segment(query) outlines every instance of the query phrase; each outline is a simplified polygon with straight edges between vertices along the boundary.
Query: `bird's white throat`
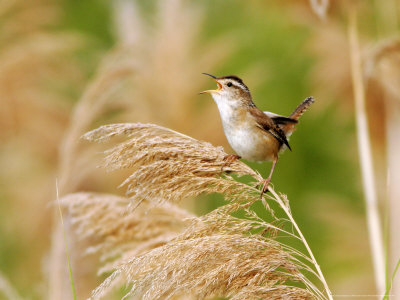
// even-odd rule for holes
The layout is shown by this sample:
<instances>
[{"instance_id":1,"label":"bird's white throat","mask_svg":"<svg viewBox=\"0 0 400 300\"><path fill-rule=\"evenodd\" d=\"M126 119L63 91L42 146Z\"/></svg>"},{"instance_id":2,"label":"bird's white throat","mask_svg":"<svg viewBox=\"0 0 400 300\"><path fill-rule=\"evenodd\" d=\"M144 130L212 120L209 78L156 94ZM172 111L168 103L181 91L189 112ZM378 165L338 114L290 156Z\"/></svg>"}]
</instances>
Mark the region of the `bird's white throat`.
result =
<instances>
[{"instance_id":1,"label":"bird's white throat","mask_svg":"<svg viewBox=\"0 0 400 300\"><path fill-rule=\"evenodd\" d=\"M240 100L232 98L229 98L224 95L222 95L219 93L213 93L212 96L217 105L224 127L225 129L225 126L234 122L235 116L236 113L237 115L237 111L240 106Z\"/></svg>"}]
</instances>

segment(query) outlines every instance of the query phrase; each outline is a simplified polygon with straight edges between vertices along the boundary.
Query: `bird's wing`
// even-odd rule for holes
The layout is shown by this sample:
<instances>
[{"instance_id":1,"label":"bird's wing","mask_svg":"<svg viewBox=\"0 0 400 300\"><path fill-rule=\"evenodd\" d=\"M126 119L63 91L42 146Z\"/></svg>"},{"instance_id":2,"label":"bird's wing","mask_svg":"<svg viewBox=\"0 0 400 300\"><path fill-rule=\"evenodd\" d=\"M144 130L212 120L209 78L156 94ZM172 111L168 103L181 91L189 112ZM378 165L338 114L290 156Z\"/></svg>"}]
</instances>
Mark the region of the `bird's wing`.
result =
<instances>
[{"instance_id":1,"label":"bird's wing","mask_svg":"<svg viewBox=\"0 0 400 300\"><path fill-rule=\"evenodd\" d=\"M280 125L282 125L295 124L299 122L293 118L287 117L270 112L266 111L263 113L273 120L275 124Z\"/></svg>"},{"instance_id":2,"label":"bird's wing","mask_svg":"<svg viewBox=\"0 0 400 300\"><path fill-rule=\"evenodd\" d=\"M285 132L280 128L278 124L275 123L273 119L263 112L256 107L250 109L250 114L252 115L259 126L261 128L269 133L275 137L280 143L284 144L291 150L290 146L287 139Z\"/></svg>"}]
</instances>

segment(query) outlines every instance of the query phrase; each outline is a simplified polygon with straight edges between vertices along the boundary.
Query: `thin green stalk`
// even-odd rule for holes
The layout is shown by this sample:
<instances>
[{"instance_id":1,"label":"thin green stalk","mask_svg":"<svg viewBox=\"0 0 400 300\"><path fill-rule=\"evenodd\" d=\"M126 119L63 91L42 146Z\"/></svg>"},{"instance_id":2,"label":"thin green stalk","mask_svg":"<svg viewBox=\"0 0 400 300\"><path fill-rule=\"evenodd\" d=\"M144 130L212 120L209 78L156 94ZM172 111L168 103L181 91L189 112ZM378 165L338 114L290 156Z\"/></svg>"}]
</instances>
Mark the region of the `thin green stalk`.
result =
<instances>
[{"instance_id":1,"label":"thin green stalk","mask_svg":"<svg viewBox=\"0 0 400 300\"><path fill-rule=\"evenodd\" d=\"M77 300L76 292L73 278L71 265L66 235L62 212L61 205L59 199L58 182L56 179L56 195L57 201L60 217L62 228L64 240L65 248L66 255L67 259L69 274L71 286L73 297L74 300Z\"/></svg>"},{"instance_id":2,"label":"thin green stalk","mask_svg":"<svg viewBox=\"0 0 400 300\"><path fill-rule=\"evenodd\" d=\"M400 264L400 259L399 259L394 270L390 281L388 280L387 282L385 294L383 298L383 300L389 300L389 294L392 287L393 282L396 274L399 268Z\"/></svg>"}]
</instances>

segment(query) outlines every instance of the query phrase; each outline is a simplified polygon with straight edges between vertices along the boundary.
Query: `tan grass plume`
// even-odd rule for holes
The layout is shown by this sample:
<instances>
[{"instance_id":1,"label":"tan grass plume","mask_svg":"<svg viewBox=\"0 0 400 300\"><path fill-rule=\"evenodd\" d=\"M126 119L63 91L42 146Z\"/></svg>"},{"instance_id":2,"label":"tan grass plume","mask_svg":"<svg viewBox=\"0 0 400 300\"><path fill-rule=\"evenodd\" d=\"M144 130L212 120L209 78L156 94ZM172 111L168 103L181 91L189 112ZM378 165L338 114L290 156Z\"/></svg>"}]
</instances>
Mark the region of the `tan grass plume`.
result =
<instances>
[{"instance_id":1,"label":"tan grass plume","mask_svg":"<svg viewBox=\"0 0 400 300\"><path fill-rule=\"evenodd\" d=\"M271 189L274 197L263 197L262 201L273 222L266 223L250 209L250 205L259 200L259 190L252 185L239 182L228 174L232 173L250 176L257 182L261 176L239 160L221 171L226 153L221 148L154 124L128 123L104 125L85 134L82 138L102 143L114 139L118 144L105 152L104 167L110 170L129 169L133 173L121 184L127 186L128 199L118 197L82 194L71 195L72 201L63 200L72 214L81 237L100 233L102 243L96 242L92 249L104 251L103 255L109 259L99 272L113 272L93 293L93 298L105 297L115 286L127 285L125 298L134 295L142 299L167 299L173 297L193 298L228 297L235 299L283 298L288 299L332 299L320 269L296 223L291 215L289 203L285 197L277 194ZM136 236L135 226L158 230L152 214L154 208L164 209L171 202L177 202L189 197L194 197L204 193L221 193L229 203L199 218L180 210L167 208L167 215L177 218L180 225L178 232L166 226L168 238L157 244L151 243L152 239L136 240L132 245L132 238ZM282 234L302 241L308 251L307 255L280 242L276 237ZM277 218L267 204L268 199L276 202L288 216L290 229L285 229L287 221ZM248 219L238 219L231 214L242 208ZM322 293L309 277L322 281L325 289ZM113 252L114 244L119 250Z\"/></svg>"},{"instance_id":2,"label":"tan grass plume","mask_svg":"<svg viewBox=\"0 0 400 300\"><path fill-rule=\"evenodd\" d=\"M229 198L242 202L254 202L258 191L254 188L233 180L230 176L221 176L221 168L225 163L223 159L226 155L221 147L215 147L206 142L200 141L166 128L152 124L128 123L124 124L113 124L103 126L84 135L83 138L93 141L101 142L117 136L129 137L128 140L119 144L106 152L104 166L111 170L127 168L132 169L133 173L120 185L127 186L127 193L133 202L139 203L144 199L161 202L166 201L177 202L184 198L193 197L203 193L222 193ZM249 175L260 181L262 177L246 165L240 162L234 162L230 167L224 167L225 171L230 171L242 175Z\"/></svg>"},{"instance_id":3,"label":"tan grass plume","mask_svg":"<svg viewBox=\"0 0 400 300\"><path fill-rule=\"evenodd\" d=\"M231 299L276 299L280 298L293 299L305 299L313 297L311 292L303 288L297 288L288 284L289 281L301 281L303 277L298 267L290 258L290 254L282 249L278 243L258 235L248 235L241 233L238 229L247 227L239 223L235 224L224 223L217 231L211 222L211 232L201 226L194 226L180 236L168 243L152 250L141 256L137 256L122 264L94 293L94 299L107 289L108 285L121 276L125 277L125 283L132 287L126 295L137 294L143 299L166 299L176 295L193 295L198 299L221 296L232 297ZM229 226L235 226L236 230Z\"/></svg>"},{"instance_id":4,"label":"tan grass plume","mask_svg":"<svg viewBox=\"0 0 400 300\"><path fill-rule=\"evenodd\" d=\"M89 239L91 245L87 250L87 254L94 253L98 253L103 254L104 260L111 256L116 257L132 250L137 254L156 246L159 246L173 238L185 228L189 225L188 219L195 217L194 215L170 203L166 202L158 206L151 205L146 200L132 213L128 213L127 208L130 203L130 199L109 194L91 193L86 193L80 192L67 195L60 200L62 207L66 208L68 217L77 234L81 240Z\"/></svg>"}]
</instances>

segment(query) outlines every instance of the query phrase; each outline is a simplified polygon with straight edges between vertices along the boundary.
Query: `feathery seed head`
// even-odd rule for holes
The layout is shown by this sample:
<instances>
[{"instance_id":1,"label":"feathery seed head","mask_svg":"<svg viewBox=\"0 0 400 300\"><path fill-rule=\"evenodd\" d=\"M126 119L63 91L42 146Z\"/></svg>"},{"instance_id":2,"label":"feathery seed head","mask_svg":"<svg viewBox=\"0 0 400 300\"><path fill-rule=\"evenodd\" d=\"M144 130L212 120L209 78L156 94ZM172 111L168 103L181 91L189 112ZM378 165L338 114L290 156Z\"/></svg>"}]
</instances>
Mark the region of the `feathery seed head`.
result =
<instances>
[{"instance_id":1,"label":"feathery seed head","mask_svg":"<svg viewBox=\"0 0 400 300\"><path fill-rule=\"evenodd\" d=\"M277 238L281 233L304 242L302 235L283 228L287 220L277 218L266 202L267 198L274 200L287 215L291 224L297 229L290 212L289 201L283 196L279 196L271 189L272 197L263 197L262 202L271 214L272 222L267 223L248 207L259 199L259 191L250 185L238 182L226 174L220 172L226 155L221 148L157 125L136 123L106 125L85 134L83 138L92 141L103 142L116 137L127 138L106 152L104 166L112 170L128 168L134 172L124 181L131 199L99 194L72 194L61 201L68 209L73 223L82 237L91 238L93 246L89 248L88 252L100 252L105 263L98 273L112 273L92 294L93 298L102 298L115 287L124 285L128 287L124 298L134 295L143 299L195 298L228 297L235 299L281 298L286 299L328 299L303 273L313 274L322 280L314 258L306 256L297 250L280 242ZM184 198L197 196L202 193L221 193L228 199L229 203L201 217L197 217L174 206L171 202L176 202ZM235 160L225 171L251 176L257 183L262 177L242 162ZM247 219L239 219L230 215L242 207ZM133 201L135 209L128 209Z\"/></svg>"}]
</instances>

